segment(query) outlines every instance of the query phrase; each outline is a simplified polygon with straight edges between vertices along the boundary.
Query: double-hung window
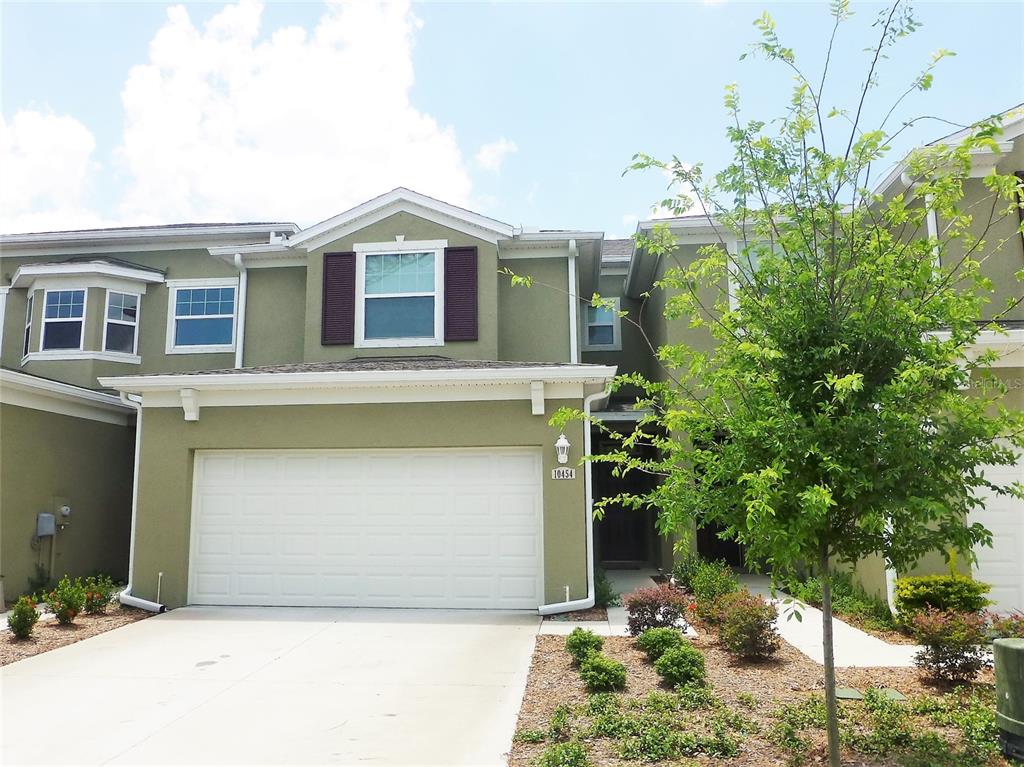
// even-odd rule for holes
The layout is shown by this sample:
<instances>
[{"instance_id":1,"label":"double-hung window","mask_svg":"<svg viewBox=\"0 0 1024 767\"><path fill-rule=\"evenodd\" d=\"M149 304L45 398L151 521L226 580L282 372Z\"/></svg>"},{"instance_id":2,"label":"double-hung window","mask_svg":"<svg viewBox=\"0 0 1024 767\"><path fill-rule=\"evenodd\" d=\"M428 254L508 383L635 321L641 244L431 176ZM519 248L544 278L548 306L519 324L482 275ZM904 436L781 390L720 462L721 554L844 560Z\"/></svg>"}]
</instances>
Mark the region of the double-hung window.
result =
<instances>
[{"instance_id":1,"label":"double-hung window","mask_svg":"<svg viewBox=\"0 0 1024 767\"><path fill-rule=\"evenodd\" d=\"M357 346L428 346L443 344L443 247L434 249L419 249L413 242L398 252L357 252Z\"/></svg>"},{"instance_id":2,"label":"double-hung window","mask_svg":"<svg viewBox=\"0 0 1024 767\"><path fill-rule=\"evenodd\" d=\"M30 291L27 298L26 315L24 332L23 351L23 356L28 356L30 349L31 328L33 316L34 300L35 293Z\"/></svg>"},{"instance_id":3,"label":"double-hung window","mask_svg":"<svg viewBox=\"0 0 1024 767\"><path fill-rule=\"evenodd\" d=\"M86 290L46 290L44 296L43 330L41 347L42 351L55 350L82 350L83 344Z\"/></svg>"},{"instance_id":4,"label":"double-hung window","mask_svg":"<svg viewBox=\"0 0 1024 767\"><path fill-rule=\"evenodd\" d=\"M589 350L621 350L620 305L620 300L615 297L613 306L601 305L596 306L592 305L587 305L584 349Z\"/></svg>"},{"instance_id":5,"label":"double-hung window","mask_svg":"<svg viewBox=\"0 0 1024 767\"><path fill-rule=\"evenodd\" d=\"M140 296L136 294L107 290L103 351L128 354L136 354L138 339L139 302Z\"/></svg>"},{"instance_id":6,"label":"double-hung window","mask_svg":"<svg viewBox=\"0 0 1024 767\"><path fill-rule=\"evenodd\" d=\"M237 283L213 284L198 284L182 281L176 284L169 281L170 295L167 347L167 353L225 352L234 350Z\"/></svg>"}]
</instances>

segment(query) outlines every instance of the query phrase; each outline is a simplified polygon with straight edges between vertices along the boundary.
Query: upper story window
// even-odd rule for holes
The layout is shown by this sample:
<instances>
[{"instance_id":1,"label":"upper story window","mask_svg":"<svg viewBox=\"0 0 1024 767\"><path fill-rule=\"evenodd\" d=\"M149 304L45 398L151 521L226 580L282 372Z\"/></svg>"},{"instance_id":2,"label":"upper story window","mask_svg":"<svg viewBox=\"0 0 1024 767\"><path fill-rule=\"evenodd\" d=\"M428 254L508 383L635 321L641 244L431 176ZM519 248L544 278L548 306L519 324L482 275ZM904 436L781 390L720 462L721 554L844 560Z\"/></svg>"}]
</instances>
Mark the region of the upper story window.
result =
<instances>
[{"instance_id":1,"label":"upper story window","mask_svg":"<svg viewBox=\"0 0 1024 767\"><path fill-rule=\"evenodd\" d=\"M584 349L596 351L601 350L617 351L621 350L620 299L615 297L613 307L588 305L586 309L586 320Z\"/></svg>"},{"instance_id":2,"label":"upper story window","mask_svg":"<svg viewBox=\"0 0 1024 767\"><path fill-rule=\"evenodd\" d=\"M356 305L356 345L366 347L443 345L444 341L444 242L413 243L394 242L380 245L357 246Z\"/></svg>"},{"instance_id":3,"label":"upper story window","mask_svg":"<svg viewBox=\"0 0 1024 767\"><path fill-rule=\"evenodd\" d=\"M168 282L169 297L167 353L205 353L234 351L237 280L181 280Z\"/></svg>"},{"instance_id":4,"label":"upper story window","mask_svg":"<svg viewBox=\"0 0 1024 767\"><path fill-rule=\"evenodd\" d=\"M103 350L109 352L132 354L137 354L138 335L139 295L108 290L106 294L106 310L105 317Z\"/></svg>"},{"instance_id":5,"label":"upper story window","mask_svg":"<svg viewBox=\"0 0 1024 767\"><path fill-rule=\"evenodd\" d=\"M79 350L83 349L86 290L46 290L44 300L43 328L41 347L41 351L56 350Z\"/></svg>"},{"instance_id":6,"label":"upper story window","mask_svg":"<svg viewBox=\"0 0 1024 767\"><path fill-rule=\"evenodd\" d=\"M23 344L23 356L29 355L34 302L34 292L29 292L27 298L26 315Z\"/></svg>"}]
</instances>

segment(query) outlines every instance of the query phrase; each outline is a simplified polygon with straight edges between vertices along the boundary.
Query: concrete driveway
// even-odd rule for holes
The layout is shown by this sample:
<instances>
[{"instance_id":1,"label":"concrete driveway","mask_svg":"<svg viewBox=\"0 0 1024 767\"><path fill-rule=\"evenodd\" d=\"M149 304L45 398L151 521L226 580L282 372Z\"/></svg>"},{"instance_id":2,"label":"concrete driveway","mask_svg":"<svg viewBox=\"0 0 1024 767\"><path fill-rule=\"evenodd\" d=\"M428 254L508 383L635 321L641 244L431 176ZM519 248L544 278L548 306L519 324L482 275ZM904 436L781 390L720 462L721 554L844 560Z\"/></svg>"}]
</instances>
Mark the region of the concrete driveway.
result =
<instances>
[{"instance_id":1,"label":"concrete driveway","mask_svg":"<svg viewBox=\"0 0 1024 767\"><path fill-rule=\"evenodd\" d=\"M464 611L283 608L182 608L0 669L1 724L1 764L252 764L501 765L510 747L539 620L535 614Z\"/></svg>"}]
</instances>

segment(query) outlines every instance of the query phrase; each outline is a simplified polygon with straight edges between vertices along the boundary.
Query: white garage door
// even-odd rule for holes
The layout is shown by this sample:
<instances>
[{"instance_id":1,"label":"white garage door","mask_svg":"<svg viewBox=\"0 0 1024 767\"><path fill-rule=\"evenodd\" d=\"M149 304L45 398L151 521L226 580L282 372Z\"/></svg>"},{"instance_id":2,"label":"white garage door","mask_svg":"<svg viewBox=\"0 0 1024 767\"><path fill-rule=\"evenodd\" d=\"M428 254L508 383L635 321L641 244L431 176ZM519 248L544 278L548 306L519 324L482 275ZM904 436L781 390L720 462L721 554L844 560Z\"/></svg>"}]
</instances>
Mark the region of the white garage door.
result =
<instances>
[{"instance_id":1,"label":"white garage door","mask_svg":"<svg viewBox=\"0 0 1024 767\"><path fill-rule=\"evenodd\" d=\"M197 452L195 465L188 602L217 605L352 606L535 609L542 601L542 539L541 456L537 450L484 450L281 451Z\"/></svg>"},{"instance_id":2,"label":"white garage door","mask_svg":"<svg viewBox=\"0 0 1024 767\"><path fill-rule=\"evenodd\" d=\"M975 578L990 584L992 588L989 596L995 603L992 608L1002 611L1024 610L1024 502L1011 496L992 494L986 497L985 509L973 512L971 519L984 525L993 535L993 547L977 547L978 564ZM1016 466L989 467L984 474L997 485L1008 485L1014 482L1024 483L1024 458Z\"/></svg>"}]
</instances>

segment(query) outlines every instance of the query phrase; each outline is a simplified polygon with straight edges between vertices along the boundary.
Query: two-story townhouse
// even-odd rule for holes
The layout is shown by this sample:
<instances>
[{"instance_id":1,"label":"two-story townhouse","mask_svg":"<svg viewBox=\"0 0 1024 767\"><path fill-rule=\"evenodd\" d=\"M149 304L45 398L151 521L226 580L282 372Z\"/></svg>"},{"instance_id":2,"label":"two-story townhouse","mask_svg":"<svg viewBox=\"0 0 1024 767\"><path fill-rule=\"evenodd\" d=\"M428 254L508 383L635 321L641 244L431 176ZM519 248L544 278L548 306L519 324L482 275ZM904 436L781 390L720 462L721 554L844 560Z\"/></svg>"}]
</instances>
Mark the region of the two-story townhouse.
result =
<instances>
[{"instance_id":1,"label":"two-story townhouse","mask_svg":"<svg viewBox=\"0 0 1024 767\"><path fill-rule=\"evenodd\" d=\"M305 230L283 223L17 235L3 239L2 273L7 284L3 351L5 399L14 385L46 387L52 379L89 397L104 397L103 406L117 409L122 443L134 428L134 494L122 444L117 469L105 478L102 463L116 461L93 437L64 426L82 464L40 461L58 436L28 434L37 420L54 415L44 403L3 402L4 450L25 460L4 460L3 571L12 595L24 589L33 561L43 562L56 544L55 574L71 567L73 550L105 543L74 537L109 514L106 530L131 516L130 563L122 566L123 538L109 537L110 556L95 561L130 574L129 601L167 604L350 605L562 609L587 602L593 591L589 469L577 465L589 446L589 431L575 423L559 434L547 421L559 406L595 411L605 401L614 366L581 363L580 279L600 258L603 235L594 232L526 231L407 190L400 188ZM75 475L108 482L109 505L80 502ZM59 530L44 541L35 535L36 514L57 510ZM550 290L517 289L500 271L507 266Z\"/></svg>"}]
</instances>

